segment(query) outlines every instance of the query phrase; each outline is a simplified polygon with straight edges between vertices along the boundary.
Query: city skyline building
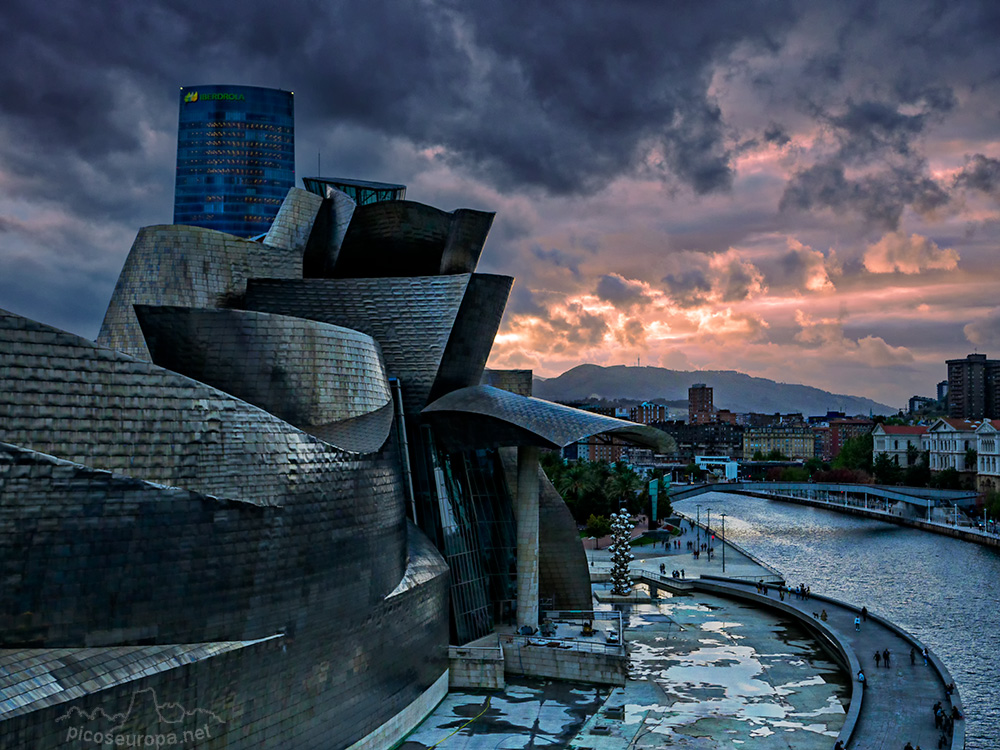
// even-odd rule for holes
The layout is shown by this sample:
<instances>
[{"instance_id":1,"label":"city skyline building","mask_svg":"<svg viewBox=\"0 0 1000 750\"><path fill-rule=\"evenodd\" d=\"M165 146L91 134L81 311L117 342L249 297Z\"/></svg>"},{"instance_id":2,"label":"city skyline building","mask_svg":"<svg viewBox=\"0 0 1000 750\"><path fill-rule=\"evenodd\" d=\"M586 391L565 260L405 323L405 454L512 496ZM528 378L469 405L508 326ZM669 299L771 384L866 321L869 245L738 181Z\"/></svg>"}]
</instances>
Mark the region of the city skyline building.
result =
<instances>
[{"instance_id":1,"label":"city skyline building","mask_svg":"<svg viewBox=\"0 0 1000 750\"><path fill-rule=\"evenodd\" d=\"M714 421L713 388L703 383L699 383L691 386L688 391L688 424L707 424Z\"/></svg>"},{"instance_id":2,"label":"city skyline building","mask_svg":"<svg viewBox=\"0 0 1000 750\"><path fill-rule=\"evenodd\" d=\"M948 373L947 388L948 414L950 418L976 420L986 418L997 418L1000 404L1000 361L988 359L985 354L973 353L962 359L947 360Z\"/></svg>"},{"instance_id":3,"label":"city skyline building","mask_svg":"<svg viewBox=\"0 0 1000 750\"><path fill-rule=\"evenodd\" d=\"M292 92L254 86L205 85L180 88L173 224L211 229L240 237L256 237L268 231L288 190L294 186L294 97Z\"/></svg>"}]
</instances>

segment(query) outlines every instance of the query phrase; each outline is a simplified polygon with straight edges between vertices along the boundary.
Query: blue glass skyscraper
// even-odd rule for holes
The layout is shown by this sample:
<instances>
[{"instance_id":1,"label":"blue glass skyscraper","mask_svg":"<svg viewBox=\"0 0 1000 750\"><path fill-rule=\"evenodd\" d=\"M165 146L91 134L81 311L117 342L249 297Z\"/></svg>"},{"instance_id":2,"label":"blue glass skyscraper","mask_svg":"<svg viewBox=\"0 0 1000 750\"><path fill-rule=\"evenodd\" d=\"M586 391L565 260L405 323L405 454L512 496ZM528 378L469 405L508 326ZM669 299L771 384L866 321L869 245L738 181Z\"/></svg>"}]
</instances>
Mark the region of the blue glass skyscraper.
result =
<instances>
[{"instance_id":1,"label":"blue glass skyscraper","mask_svg":"<svg viewBox=\"0 0 1000 750\"><path fill-rule=\"evenodd\" d=\"M243 237L251 237L267 232L287 192L294 184L294 105L292 92L251 86L208 85L180 88L176 184L173 223L210 228Z\"/></svg>"}]
</instances>

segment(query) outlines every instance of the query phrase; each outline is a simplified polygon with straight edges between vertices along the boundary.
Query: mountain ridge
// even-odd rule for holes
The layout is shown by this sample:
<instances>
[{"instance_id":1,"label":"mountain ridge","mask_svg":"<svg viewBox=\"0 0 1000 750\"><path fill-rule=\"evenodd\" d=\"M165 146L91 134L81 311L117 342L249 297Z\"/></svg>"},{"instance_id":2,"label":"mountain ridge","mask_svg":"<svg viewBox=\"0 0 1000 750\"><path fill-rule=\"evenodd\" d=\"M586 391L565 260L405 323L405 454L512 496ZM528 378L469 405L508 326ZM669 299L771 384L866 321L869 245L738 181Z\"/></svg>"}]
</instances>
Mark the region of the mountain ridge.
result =
<instances>
[{"instance_id":1,"label":"mountain ridge","mask_svg":"<svg viewBox=\"0 0 1000 750\"><path fill-rule=\"evenodd\" d=\"M868 398L846 394L835 394L812 386L781 382L749 375L733 370L680 371L657 367L617 365L608 367L583 363L553 378L534 377L533 394L539 398L562 401L584 401L594 399L615 399L674 401L686 400L688 387L696 383L703 383L713 388L714 406L738 413L750 412L767 413L802 413L806 416L824 414L828 411L842 411L849 415L864 414L894 414L896 409Z\"/></svg>"}]
</instances>

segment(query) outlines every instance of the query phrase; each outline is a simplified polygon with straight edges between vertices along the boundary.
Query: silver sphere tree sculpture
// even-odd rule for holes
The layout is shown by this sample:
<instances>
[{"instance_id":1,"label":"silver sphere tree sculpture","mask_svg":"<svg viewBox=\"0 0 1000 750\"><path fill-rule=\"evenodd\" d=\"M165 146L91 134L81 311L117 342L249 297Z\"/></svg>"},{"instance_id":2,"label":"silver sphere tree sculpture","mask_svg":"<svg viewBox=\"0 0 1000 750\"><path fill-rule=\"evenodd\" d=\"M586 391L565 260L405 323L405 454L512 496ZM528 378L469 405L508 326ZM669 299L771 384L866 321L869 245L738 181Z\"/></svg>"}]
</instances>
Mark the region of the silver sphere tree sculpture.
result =
<instances>
[{"instance_id":1,"label":"silver sphere tree sculpture","mask_svg":"<svg viewBox=\"0 0 1000 750\"><path fill-rule=\"evenodd\" d=\"M631 551L630 539L632 525L628 514L624 508L619 513L611 515L612 531L612 539L610 550L612 565L611 575L612 585L612 594L620 596L625 596L632 592L632 581L629 575L629 566L634 557Z\"/></svg>"}]
</instances>

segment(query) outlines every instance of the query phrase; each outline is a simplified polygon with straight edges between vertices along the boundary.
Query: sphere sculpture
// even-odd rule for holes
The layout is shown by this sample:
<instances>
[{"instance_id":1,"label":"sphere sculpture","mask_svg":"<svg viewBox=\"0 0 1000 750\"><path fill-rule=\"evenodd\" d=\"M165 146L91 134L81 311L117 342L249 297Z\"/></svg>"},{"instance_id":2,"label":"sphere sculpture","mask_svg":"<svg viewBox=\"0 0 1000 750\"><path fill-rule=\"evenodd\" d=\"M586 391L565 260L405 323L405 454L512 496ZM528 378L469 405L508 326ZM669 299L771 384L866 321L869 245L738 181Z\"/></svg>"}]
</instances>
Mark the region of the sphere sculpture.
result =
<instances>
[{"instance_id":1,"label":"sphere sculpture","mask_svg":"<svg viewBox=\"0 0 1000 750\"><path fill-rule=\"evenodd\" d=\"M622 509L619 513L611 515L612 529L612 542L610 548L612 564L611 576L612 586L612 594L620 596L626 596L632 592L632 581L629 574L629 566L634 557L631 551L630 539L632 524L626 509Z\"/></svg>"}]
</instances>

